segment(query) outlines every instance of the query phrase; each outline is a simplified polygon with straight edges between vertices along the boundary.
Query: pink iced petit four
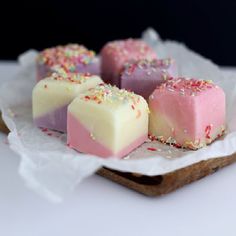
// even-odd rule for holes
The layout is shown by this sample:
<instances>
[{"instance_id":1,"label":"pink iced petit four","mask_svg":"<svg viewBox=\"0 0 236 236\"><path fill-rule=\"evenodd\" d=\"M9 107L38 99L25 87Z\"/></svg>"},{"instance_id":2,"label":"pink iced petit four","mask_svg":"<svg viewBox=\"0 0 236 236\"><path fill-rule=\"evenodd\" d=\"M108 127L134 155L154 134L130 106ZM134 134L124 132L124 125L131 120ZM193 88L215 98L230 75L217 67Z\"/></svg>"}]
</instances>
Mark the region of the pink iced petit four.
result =
<instances>
[{"instance_id":1,"label":"pink iced petit four","mask_svg":"<svg viewBox=\"0 0 236 236\"><path fill-rule=\"evenodd\" d=\"M120 86L120 74L123 67L125 63L135 60L147 59L151 60L157 58L157 54L143 41L135 39L128 39L126 40L122 40L110 42L106 44L103 48L101 52L101 71L103 80L107 83L114 84L112 85Z\"/></svg>"},{"instance_id":2,"label":"pink iced petit four","mask_svg":"<svg viewBox=\"0 0 236 236\"><path fill-rule=\"evenodd\" d=\"M120 87L129 90L133 91L133 92L142 96L146 99L148 98L157 86L164 82L170 77L177 77L177 68L176 64L174 60L170 58L166 59L158 60L157 59L151 60L146 60L146 59L133 62L126 64L124 69L122 73L121 72L121 77L120 81L121 81Z\"/></svg>"},{"instance_id":3,"label":"pink iced petit four","mask_svg":"<svg viewBox=\"0 0 236 236\"><path fill-rule=\"evenodd\" d=\"M149 133L151 138L155 138L164 143L172 144L177 147L181 147L191 149L197 149L209 144L224 133L225 127L225 95L222 89L210 81L193 79L178 78L176 79L171 79L157 87L150 97L149 100L150 115L149 126Z\"/></svg>"},{"instance_id":4,"label":"pink iced petit four","mask_svg":"<svg viewBox=\"0 0 236 236\"><path fill-rule=\"evenodd\" d=\"M67 44L69 45L55 47L46 49L39 53L36 61L37 73L37 81L39 81L50 75L52 72L56 72L54 68L55 66L59 66L63 68L67 72L73 72L88 73L98 75L100 74L100 64L99 60L95 56L94 51L89 50L82 45L74 44Z\"/></svg>"},{"instance_id":5,"label":"pink iced petit four","mask_svg":"<svg viewBox=\"0 0 236 236\"><path fill-rule=\"evenodd\" d=\"M60 74L54 73L50 76L42 80L37 83L33 90L32 100L33 106L33 115L34 123L39 127L47 128L63 132L66 132L67 120L67 106L71 103L74 98L86 90L94 87L99 84L103 82L100 77L95 75L74 73L67 73L63 74L62 71Z\"/></svg>"},{"instance_id":6,"label":"pink iced petit four","mask_svg":"<svg viewBox=\"0 0 236 236\"><path fill-rule=\"evenodd\" d=\"M147 139L148 131L148 106L145 100L140 96L125 90L121 90L114 86L103 84L101 84L96 87L87 91L76 98L68 107L68 122L67 126L68 140L68 145L80 152L91 154L106 158L109 157L122 158L143 143Z\"/></svg>"}]
</instances>

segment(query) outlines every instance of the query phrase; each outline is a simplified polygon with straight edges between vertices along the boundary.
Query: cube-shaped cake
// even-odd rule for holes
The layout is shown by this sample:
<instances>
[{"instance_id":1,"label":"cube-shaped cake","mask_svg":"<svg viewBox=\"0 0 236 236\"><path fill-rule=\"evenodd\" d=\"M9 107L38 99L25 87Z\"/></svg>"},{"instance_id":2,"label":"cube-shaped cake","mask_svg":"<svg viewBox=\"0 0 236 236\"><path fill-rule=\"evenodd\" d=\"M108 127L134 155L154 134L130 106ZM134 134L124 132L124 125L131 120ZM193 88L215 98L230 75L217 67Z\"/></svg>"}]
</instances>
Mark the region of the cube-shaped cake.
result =
<instances>
[{"instance_id":1,"label":"cube-shaped cake","mask_svg":"<svg viewBox=\"0 0 236 236\"><path fill-rule=\"evenodd\" d=\"M88 73L96 75L100 75L100 61L95 56L94 51L89 50L82 45L74 44L67 44L69 45L55 47L46 49L40 52L36 60L37 74L37 81L39 81L50 75L52 72L56 72L54 68L55 66L59 66L63 68L67 72L73 72Z\"/></svg>"},{"instance_id":2,"label":"cube-shaped cake","mask_svg":"<svg viewBox=\"0 0 236 236\"><path fill-rule=\"evenodd\" d=\"M180 78L176 79L171 79L157 87L149 99L150 116L149 131L150 136L159 140L164 143L168 143L180 147L191 149L197 149L209 144L224 133L225 127L225 95L222 89L210 81L193 79Z\"/></svg>"},{"instance_id":3,"label":"cube-shaped cake","mask_svg":"<svg viewBox=\"0 0 236 236\"><path fill-rule=\"evenodd\" d=\"M125 63L135 60L147 59L149 60L157 58L156 53L143 41L135 39L129 39L125 40L120 40L107 43L103 48L101 52L101 69L102 77L105 82L113 85L120 86L120 74L123 67Z\"/></svg>"},{"instance_id":4,"label":"cube-shaped cake","mask_svg":"<svg viewBox=\"0 0 236 236\"><path fill-rule=\"evenodd\" d=\"M99 76L87 74L70 73L64 74L53 73L51 76L38 82L34 88L32 97L33 111L33 115L34 123L39 127L47 128L63 132L66 132L67 120L67 107L70 102L77 96L88 89L92 88L99 84L103 82Z\"/></svg>"},{"instance_id":5,"label":"cube-shaped cake","mask_svg":"<svg viewBox=\"0 0 236 236\"><path fill-rule=\"evenodd\" d=\"M109 157L122 158L143 143L147 139L148 131L148 111L149 113L147 102L140 96L125 90L121 90L114 86L104 84L92 89L77 97L68 107L68 123L67 127L68 139L68 145L78 151L95 155L102 157Z\"/></svg>"},{"instance_id":6,"label":"cube-shaped cake","mask_svg":"<svg viewBox=\"0 0 236 236\"><path fill-rule=\"evenodd\" d=\"M177 68L176 64L174 60L170 58L164 59L158 60L157 59L151 60L139 60L131 63L127 63L121 75L121 88L133 91L133 92L142 96L146 99L148 98L157 86L164 82L170 77L177 77Z\"/></svg>"}]
</instances>

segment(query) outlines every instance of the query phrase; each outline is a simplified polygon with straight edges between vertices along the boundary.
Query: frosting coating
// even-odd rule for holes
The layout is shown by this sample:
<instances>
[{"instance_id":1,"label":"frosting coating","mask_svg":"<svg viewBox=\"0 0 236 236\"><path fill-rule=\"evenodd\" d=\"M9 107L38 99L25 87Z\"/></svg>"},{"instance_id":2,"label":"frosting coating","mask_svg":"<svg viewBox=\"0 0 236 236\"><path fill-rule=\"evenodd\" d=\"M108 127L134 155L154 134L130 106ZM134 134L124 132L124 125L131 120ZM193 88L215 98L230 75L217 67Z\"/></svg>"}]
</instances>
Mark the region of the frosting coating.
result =
<instances>
[{"instance_id":1,"label":"frosting coating","mask_svg":"<svg viewBox=\"0 0 236 236\"><path fill-rule=\"evenodd\" d=\"M102 77L104 81L113 85L120 86L120 74L123 67L125 63L136 60L147 59L149 60L157 58L156 54L144 41L136 39L129 39L125 40L119 40L110 42L105 45L101 51L101 69Z\"/></svg>"},{"instance_id":2,"label":"frosting coating","mask_svg":"<svg viewBox=\"0 0 236 236\"><path fill-rule=\"evenodd\" d=\"M121 88L124 88L133 91L138 94L142 96L146 99L148 99L149 95L153 92L156 87L167 80L168 78L177 76L177 67L175 61L170 58L158 60L157 59L151 60L144 59L129 63L126 64L122 73L121 74Z\"/></svg>"},{"instance_id":3,"label":"frosting coating","mask_svg":"<svg viewBox=\"0 0 236 236\"><path fill-rule=\"evenodd\" d=\"M165 143L170 143L179 147L183 147L191 149L197 149L210 143L225 132L225 95L222 89L210 81L194 79L181 78L173 79L173 78L157 87L153 93L149 98L150 115L149 126L149 133L152 138L155 138Z\"/></svg>"},{"instance_id":4,"label":"frosting coating","mask_svg":"<svg viewBox=\"0 0 236 236\"><path fill-rule=\"evenodd\" d=\"M131 145L132 150L139 145L144 142L147 137L148 127L148 106L145 100L140 96L125 90L121 90L114 86L103 84L101 84L96 87L87 91L76 98L68 107L68 115L72 116L78 122L68 123L68 144L79 151L87 150L86 152L100 156L104 156L97 148L97 150L92 146L87 146L81 141L85 138L80 131L82 127L90 133L90 139L95 140L105 148L111 151L112 155L110 156L121 157L117 154ZM132 146L131 143L137 144ZM136 140L140 140L137 143ZM131 151L129 148L127 150Z\"/></svg>"}]
</instances>

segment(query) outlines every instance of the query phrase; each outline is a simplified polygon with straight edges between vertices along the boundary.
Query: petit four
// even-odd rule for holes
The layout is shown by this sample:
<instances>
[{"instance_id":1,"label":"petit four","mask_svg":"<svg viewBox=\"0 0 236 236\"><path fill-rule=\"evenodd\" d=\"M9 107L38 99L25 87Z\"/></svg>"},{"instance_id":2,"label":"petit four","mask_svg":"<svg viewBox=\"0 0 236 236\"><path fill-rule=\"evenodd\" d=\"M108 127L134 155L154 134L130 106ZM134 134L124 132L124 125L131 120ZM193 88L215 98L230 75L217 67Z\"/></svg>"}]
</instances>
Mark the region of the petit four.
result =
<instances>
[{"instance_id":1,"label":"petit four","mask_svg":"<svg viewBox=\"0 0 236 236\"><path fill-rule=\"evenodd\" d=\"M149 109L146 101L140 96L125 90L118 89L117 87L105 84L101 84L96 87L85 92L76 98L68 107L68 123L67 127L68 139L68 145L78 151L103 157L110 157L121 158L123 157L139 146L147 139L148 131L148 115Z\"/></svg>"},{"instance_id":2,"label":"petit four","mask_svg":"<svg viewBox=\"0 0 236 236\"><path fill-rule=\"evenodd\" d=\"M150 117L149 124L149 134L151 138L157 139L162 142L171 144L177 147L181 147L191 149L197 149L209 144L224 133L225 127L225 95L222 89L210 81L194 79L178 78L174 79L171 79L157 87L149 98Z\"/></svg>"},{"instance_id":3,"label":"petit four","mask_svg":"<svg viewBox=\"0 0 236 236\"><path fill-rule=\"evenodd\" d=\"M99 84L103 82L100 77L95 75L85 74L71 73L63 74L53 73L51 76L38 82L34 88L32 97L33 103L33 117L35 124L39 127L47 128L63 132L66 132L67 118L67 106L71 103L73 99L81 93L90 88L92 88Z\"/></svg>"},{"instance_id":4,"label":"petit four","mask_svg":"<svg viewBox=\"0 0 236 236\"><path fill-rule=\"evenodd\" d=\"M149 60L157 58L156 53L143 41L135 39L128 39L126 40L119 40L110 42L106 44L103 48L101 52L101 71L102 77L105 82L113 85L120 86L120 74L122 70L125 63L136 60L147 59Z\"/></svg>"},{"instance_id":5,"label":"petit four","mask_svg":"<svg viewBox=\"0 0 236 236\"><path fill-rule=\"evenodd\" d=\"M147 59L136 61L131 63L127 63L121 75L121 82L120 87L129 90L133 91L133 92L142 96L146 99L148 98L157 86L164 82L170 77L177 77L177 68L176 64L174 60L170 58L164 59L158 60L157 59L151 60L145 60Z\"/></svg>"},{"instance_id":6,"label":"petit four","mask_svg":"<svg viewBox=\"0 0 236 236\"><path fill-rule=\"evenodd\" d=\"M63 68L67 72L73 72L88 73L98 75L100 74L100 64L99 60L95 56L94 51L89 50L82 45L74 44L67 44L69 45L55 47L46 49L40 52L36 60L37 77L37 81L39 81L50 75L52 72L56 72L54 68L55 66L59 66Z\"/></svg>"}]
</instances>

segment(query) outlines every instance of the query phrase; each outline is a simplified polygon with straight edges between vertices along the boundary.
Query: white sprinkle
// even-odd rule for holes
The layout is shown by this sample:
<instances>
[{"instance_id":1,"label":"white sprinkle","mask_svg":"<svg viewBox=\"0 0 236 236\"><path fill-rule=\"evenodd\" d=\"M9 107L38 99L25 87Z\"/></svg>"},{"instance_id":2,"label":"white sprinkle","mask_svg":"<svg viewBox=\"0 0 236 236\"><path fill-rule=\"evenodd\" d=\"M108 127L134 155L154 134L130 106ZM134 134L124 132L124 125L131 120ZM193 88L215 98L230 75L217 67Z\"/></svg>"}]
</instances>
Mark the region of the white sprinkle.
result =
<instances>
[{"instance_id":1,"label":"white sprinkle","mask_svg":"<svg viewBox=\"0 0 236 236\"><path fill-rule=\"evenodd\" d=\"M142 64L138 64L138 68L140 69L144 69L143 68Z\"/></svg>"},{"instance_id":2,"label":"white sprinkle","mask_svg":"<svg viewBox=\"0 0 236 236\"><path fill-rule=\"evenodd\" d=\"M164 80L167 80L167 74L164 73L162 76L163 81Z\"/></svg>"},{"instance_id":3,"label":"white sprinkle","mask_svg":"<svg viewBox=\"0 0 236 236\"><path fill-rule=\"evenodd\" d=\"M153 142L151 141L153 140L148 139L144 142L147 143Z\"/></svg>"},{"instance_id":4,"label":"white sprinkle","mask_svg":"<svg viewBox=\"0 0 236 236\"><path fill-rule=\"evenodd\" d=\"M167 70L166 69L162 69L161 72L165 74L167 73Z\"/></svg>"},{"instance_id":5,"label":"white sprinkle","mask_svg":"<svg viewBox=\"0 0 236 236\"><path fill-rule=\"evenodd\" d=\"M166 88L169 90L167 91L174 92L174 89L170 88Z\"/></svg>"}]
</instances>

